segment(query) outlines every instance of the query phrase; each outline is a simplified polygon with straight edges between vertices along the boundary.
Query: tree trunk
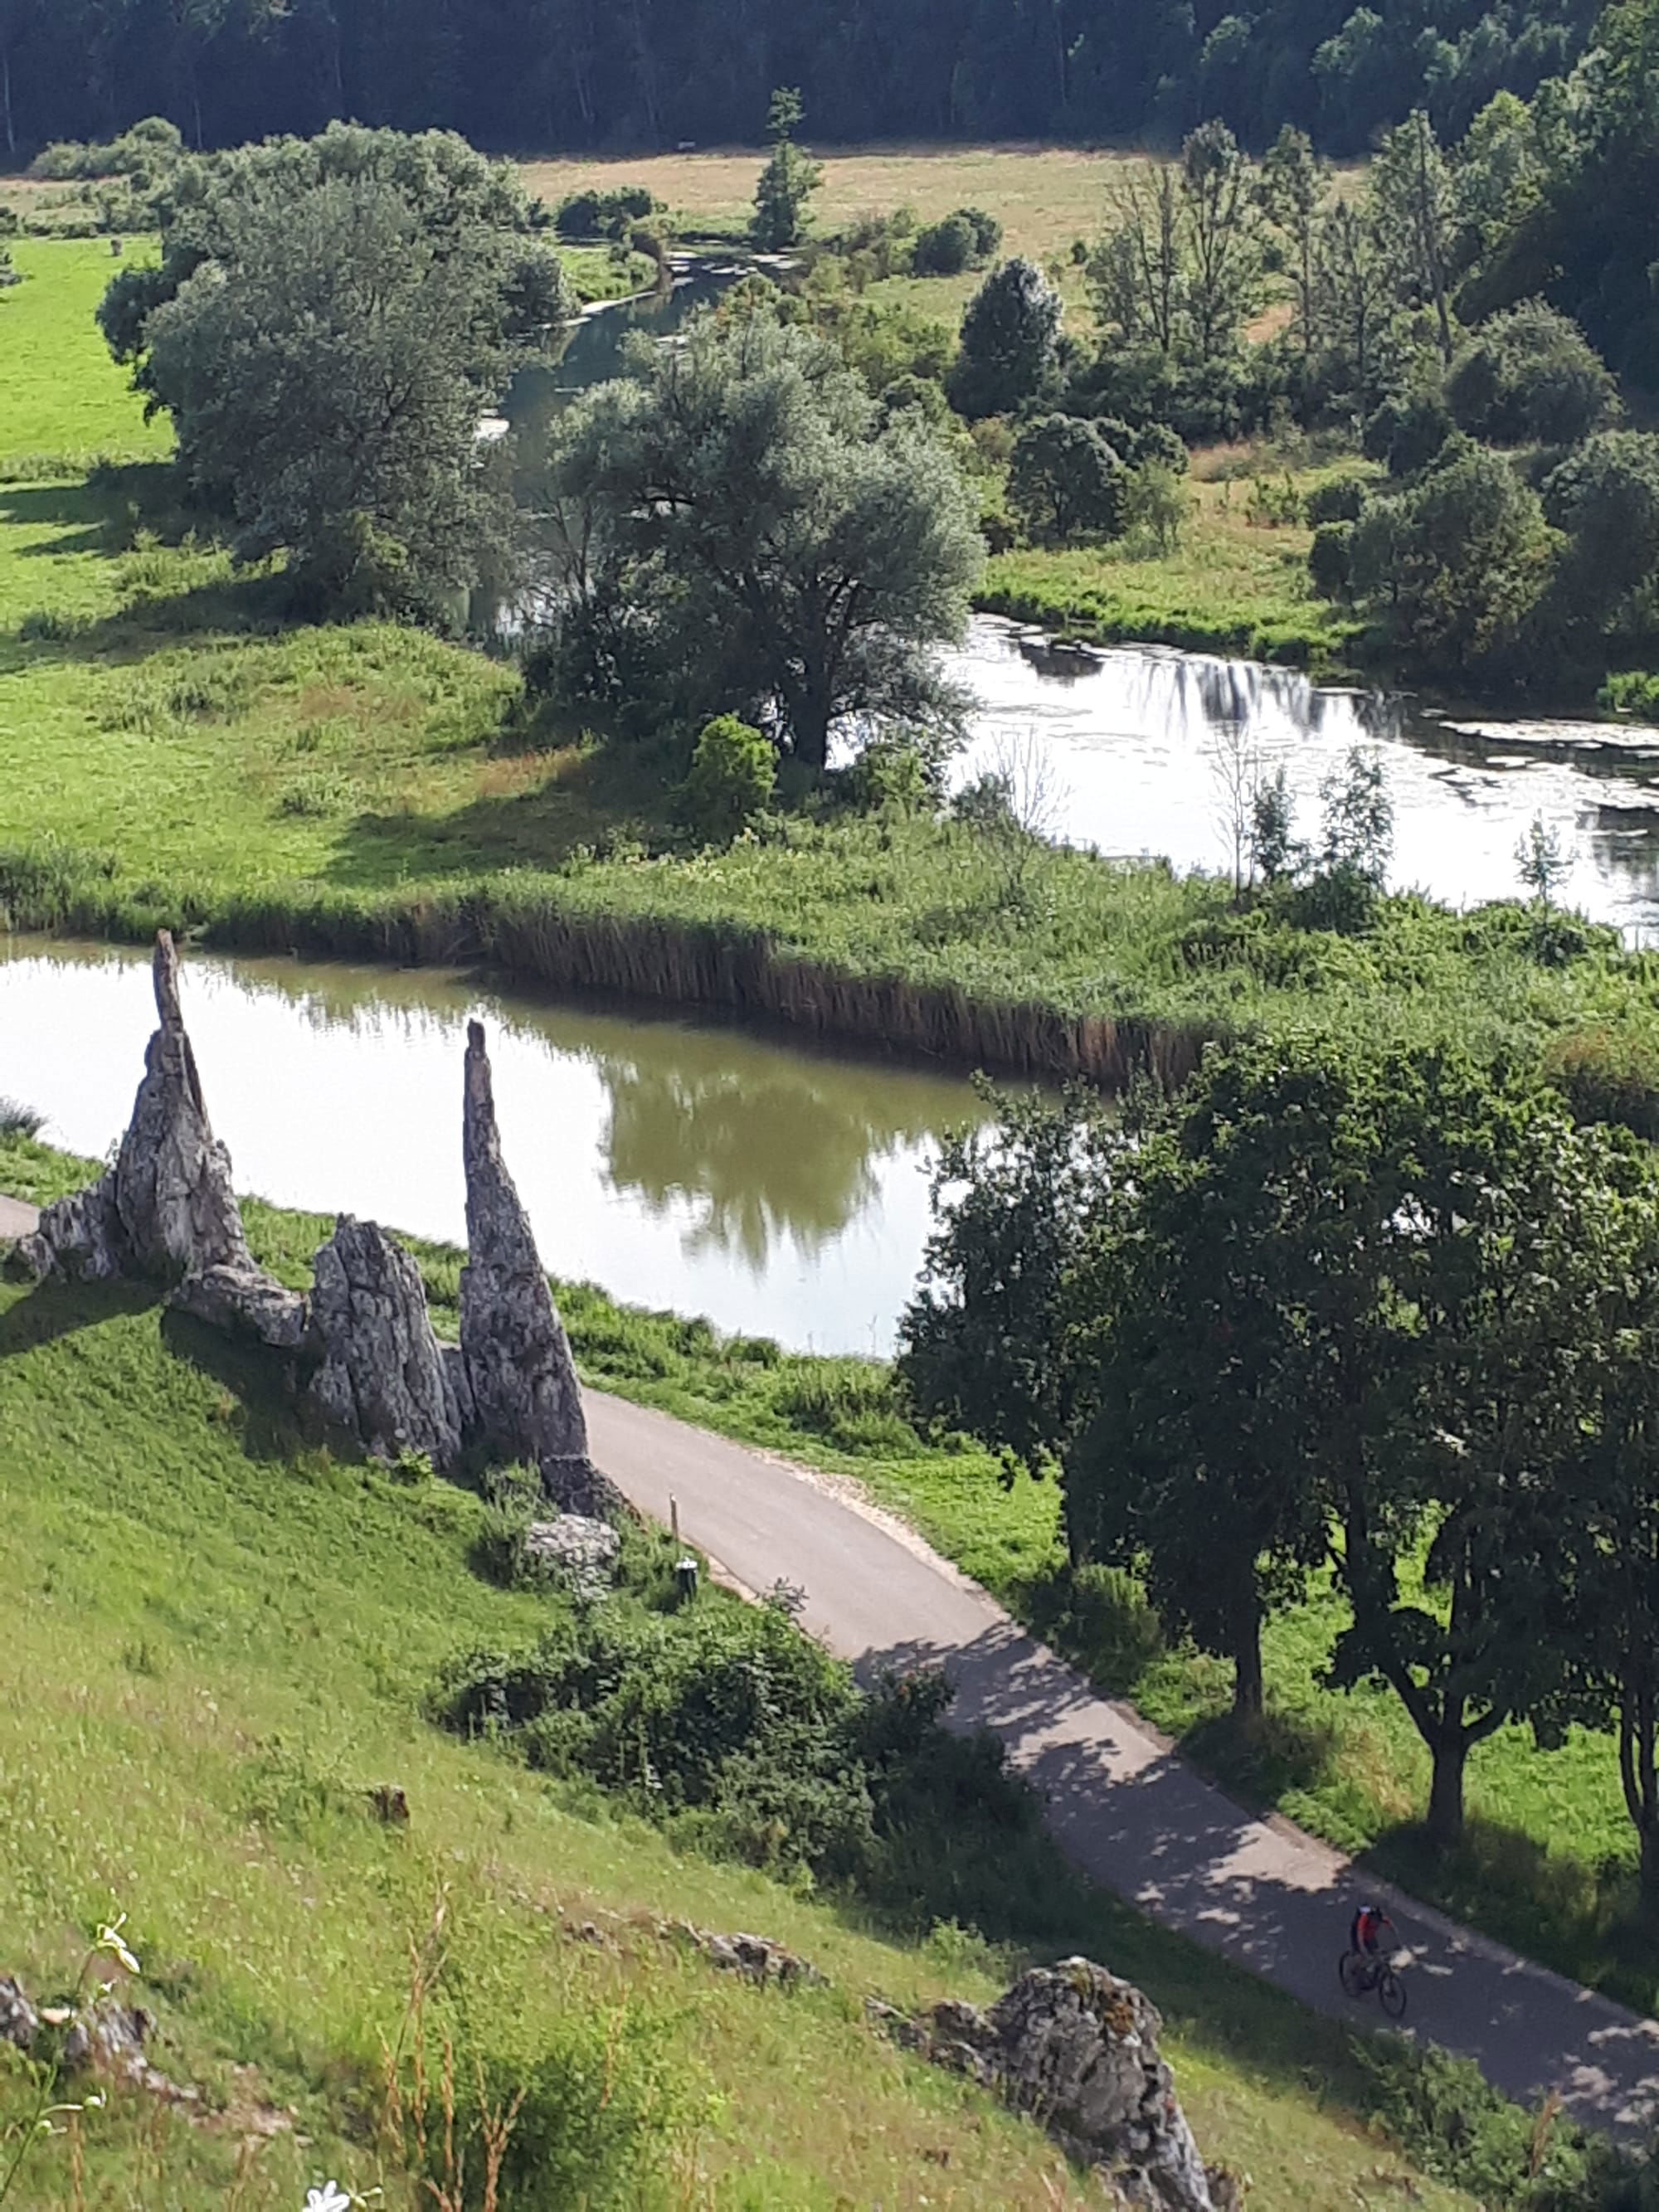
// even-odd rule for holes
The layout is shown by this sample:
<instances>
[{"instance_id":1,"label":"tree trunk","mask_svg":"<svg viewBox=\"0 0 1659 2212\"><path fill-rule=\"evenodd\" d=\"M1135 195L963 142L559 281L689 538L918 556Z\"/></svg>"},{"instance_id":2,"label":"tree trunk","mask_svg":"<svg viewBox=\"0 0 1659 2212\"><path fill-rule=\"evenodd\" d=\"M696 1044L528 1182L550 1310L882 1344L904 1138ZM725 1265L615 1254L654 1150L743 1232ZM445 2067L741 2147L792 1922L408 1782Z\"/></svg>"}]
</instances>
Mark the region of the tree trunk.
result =
<instances>
[{"instance_id":1,"label":"tree trunk","mask_svg":"<svg viewBox=\"0 0 1659 2212\"><path fill-rule=\"evenodd\" d=\"M1265 1711L1261 1645L1261 1611L1252 1577L1249 1592L1242 1592L1234 1613L1233 1638L1235 1681L1232 1712L1236 1721L1249 1728L1261 1722Z\"/></svg>"},{"instance_id":2,"label":"tree trunk","mask_svg":"<svg viewBox=\"0 0 1659 2212\"><path fill-rule=\"evenodd\" d=\"M1428 1837L1437 1850L1448 1850L1461 1843L1464 1831L1464 1786L1469 1741L1459 1713L1448 1722L1431 1747L1433 1764L1427 1824Z\"/></svg>"}]
</instances>

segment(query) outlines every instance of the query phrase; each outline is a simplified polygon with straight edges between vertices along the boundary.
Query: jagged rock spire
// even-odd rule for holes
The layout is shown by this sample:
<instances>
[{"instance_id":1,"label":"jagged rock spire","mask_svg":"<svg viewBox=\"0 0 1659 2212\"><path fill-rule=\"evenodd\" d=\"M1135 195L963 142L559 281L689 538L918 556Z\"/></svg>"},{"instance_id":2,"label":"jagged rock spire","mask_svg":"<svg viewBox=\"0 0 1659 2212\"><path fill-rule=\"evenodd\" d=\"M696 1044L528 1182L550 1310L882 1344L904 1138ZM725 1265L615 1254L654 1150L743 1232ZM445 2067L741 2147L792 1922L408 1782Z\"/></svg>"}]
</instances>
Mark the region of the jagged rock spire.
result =
<instances>
[{"instance_id":1,"label":"jagged rock spire","mask_svg":"<svg viewBox=\"0 0 1659 2212\"><path fill-rule=\"evenodd\" d=\"M538 1255L531 1226L503 1159L493 1096L493 1081L483 1025L469 1023L464 1083L464 1145L469 1259L460 1278L460 1343L475 1439L494 1460L525 1462L539 1468L547 1494L567 1512L613 1510L618 1496L591 1465L581 1395L568 1340Z\"/></svg>"},{"instance_id":2,"label":"jagged rock spire","mask_svg":"<svg viewBox=\"0 0 1659 2212\"><path fill-rule=\"evenodd\" d=\"M461 1451L461 1412L453 1376L431 1327L422 1279L415 1260L376 1224L341 1216L333 1237L316 1255L308 1347L318 1363L302 1396L302 1407L328 1431L359 1443L378 1459L394 1460L405 1452L422 1454L441 1472L452 1471Z\"/></svg>"}]
</instances>

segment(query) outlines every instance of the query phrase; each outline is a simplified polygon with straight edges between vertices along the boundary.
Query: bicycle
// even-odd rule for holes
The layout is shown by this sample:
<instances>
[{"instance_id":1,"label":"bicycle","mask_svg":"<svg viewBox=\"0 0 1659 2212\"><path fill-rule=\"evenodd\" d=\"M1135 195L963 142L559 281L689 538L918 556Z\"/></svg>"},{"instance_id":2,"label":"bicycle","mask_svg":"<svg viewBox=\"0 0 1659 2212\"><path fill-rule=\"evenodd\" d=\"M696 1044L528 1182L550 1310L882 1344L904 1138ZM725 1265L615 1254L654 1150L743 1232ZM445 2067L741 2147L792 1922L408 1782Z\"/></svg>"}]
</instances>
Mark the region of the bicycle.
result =
<instances>
[{"instance_id":1,"label":"bicycle","mask_svg":"<svg viewBox=\"0 0 1659 2212\"><path fill-rule=\"evenodd\" d=\"M1403 2016L1407 2003L1405 1987L1385 1958L1364 1954L1351 1948L1342 1954L1339 1961L1339 1980L1346 1996L1357 2001L1375 1991L1382 2008L1389 2018L1396 2021Z\"/></svg>"}]
</instances>

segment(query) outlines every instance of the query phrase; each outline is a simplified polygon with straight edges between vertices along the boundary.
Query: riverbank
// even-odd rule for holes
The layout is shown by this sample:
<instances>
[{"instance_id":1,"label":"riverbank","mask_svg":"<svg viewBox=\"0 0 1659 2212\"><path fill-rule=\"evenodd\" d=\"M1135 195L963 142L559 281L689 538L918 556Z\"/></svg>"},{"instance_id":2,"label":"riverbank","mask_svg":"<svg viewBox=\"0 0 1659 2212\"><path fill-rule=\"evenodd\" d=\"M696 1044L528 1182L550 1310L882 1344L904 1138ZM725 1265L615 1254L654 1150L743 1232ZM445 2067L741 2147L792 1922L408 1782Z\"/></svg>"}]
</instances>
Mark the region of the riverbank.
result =
<instances>
[{"instance_id":1,"label":"riverbank","mask_svg":"<svg viewBox=\"0 0 1659 2212\"><path fill-rule=\"evenodd\" d=\"M1279 1813L1451 1916L1646 2014L1659 2007L1659 1941L1637 1897L1634 1835L1624 1809L1611 1739L1577 1729L1559 1750L1540 1752L1525 1729L1507 1728L1473 1753L1468 1772L1469 1838L1458 1856L1437 1862L1425 1850L1419 1822L1427 1801L1427 1756L1395 1699L1374 1686L1340 1695L1319 1686L1319 1676L1346 1614L1330 1589L1268 1622L1263 1644L1269 1716L1260 1732L1241 1737L1229 1720L1231 1683L1224 1664L1164 1644L1133 1581L1114 1573L1071 1571L1060 1534L1058 1487L1024 1477L1007 1484L996 1461L962 1437L927 1439L912 1427L884 1364L787 1353L758 1337L727 1337L707 1321L621 1306L592 1285L562 1284L558 1296L584 1379L633 1402L856 1484L876 1505L897 1515L1109 1694L1126 1698L1246 1806ZM41 1204L89 1179L95 1166L20 1136L0 1139L0 1190ZM301 1285L330 1221L248 1202L248 1227L258 1255L280 1276ZM460 1255L449 1247L411 1239L441 1328L454 1328Z\"/></svg>"}]
</instances>

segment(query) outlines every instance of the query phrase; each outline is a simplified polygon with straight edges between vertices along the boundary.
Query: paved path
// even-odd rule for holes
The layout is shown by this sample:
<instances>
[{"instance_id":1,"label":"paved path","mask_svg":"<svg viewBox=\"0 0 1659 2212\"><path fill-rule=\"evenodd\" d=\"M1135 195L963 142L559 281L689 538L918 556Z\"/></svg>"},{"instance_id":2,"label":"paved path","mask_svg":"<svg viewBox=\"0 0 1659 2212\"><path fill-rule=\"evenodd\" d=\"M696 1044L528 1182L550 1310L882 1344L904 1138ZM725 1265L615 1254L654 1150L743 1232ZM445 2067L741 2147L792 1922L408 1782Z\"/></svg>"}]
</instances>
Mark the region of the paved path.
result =
<instances>
[{"instance_id":1,"label":"paved path","mask_svg":"<svg viewBox=\"0 0 1659 2212\"><path fill-rule=\"evenodd\" d=\"M1492 2081L1520 2098L1557 2088L1577 2116L1622 2130L1638 2131L1659 2108L1659 2028L1391 1891L1290 1824L1249 1816L1195 1773L1130 1710L1104 1698L911 1533L839 1487L665 1416L592 1390L586 1394L594 1458L641 1509L665 1522L677 1499L683 1531L751 1591L784 1581L805 1589L805 1624L867 1676L885 1666L943 1664L957 1684L952 1723L989 1728L1045 1800L1056 1839L1085 1872L1168 1924L1267 1978L1317 2009L1361 2025L1380 2024L1375 2006L1351 2007L1338 1990L1334 1967L1362 1893L1388 1905L1408 1959L1409 2024L1424 2036L1476 2058ZM27 1232L33 1211L0 1199L0 1236Z\"/></svg>"},{"instance_id":2,"label":"paved path","mask_svg":"<svg viewBox=\"0 0 1659 2212\"><path fill-rule=\"evenodd\" d=\"M0 1195L0 1239L15 1239L32 1233L37 1217L35 1209L13 1199Z\"/></svg>"},{"instance_id":3,"label":"paved path","mask_svg":"<svg viewBox=\"0 0 1659 2212\"><path fill-rule=\"evenodd\" d=\"M783 1579L806 1589L805 1624L866 1674L885 1665L944 1664L958 1686L951 1721L990 1728L1007 1746L1012 1762L1047 1797L1050 1828L1081 1869L1161 1920L1273 1981L1316 2008L1360 2024L1381 2024L1374 2003L1353 2008L1339 1991L1334 1969L1360 1896L1382 1897L1408 1955L1409 2024L1425 2037L1475 2057L1491 2079L1516 2097L1559 2087L1574 2113L1604 2125L1636 2131L1659 2106L1659 2024L1641 2020L1396 1893L1286 1823L1249 1817L1201 1778L1128 1709L1103 1698L911 1533L781 1462L606 1395L586 1394L594 1457L640 1507L665 1521L676 1498L684 1533L754 1591Z\"/></svg>"}]
</instances>

